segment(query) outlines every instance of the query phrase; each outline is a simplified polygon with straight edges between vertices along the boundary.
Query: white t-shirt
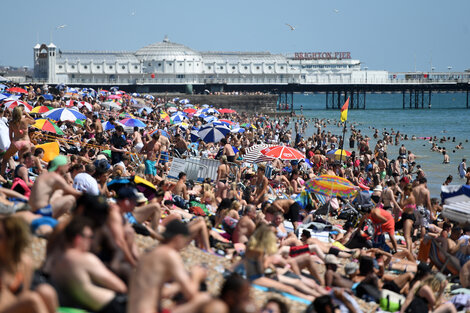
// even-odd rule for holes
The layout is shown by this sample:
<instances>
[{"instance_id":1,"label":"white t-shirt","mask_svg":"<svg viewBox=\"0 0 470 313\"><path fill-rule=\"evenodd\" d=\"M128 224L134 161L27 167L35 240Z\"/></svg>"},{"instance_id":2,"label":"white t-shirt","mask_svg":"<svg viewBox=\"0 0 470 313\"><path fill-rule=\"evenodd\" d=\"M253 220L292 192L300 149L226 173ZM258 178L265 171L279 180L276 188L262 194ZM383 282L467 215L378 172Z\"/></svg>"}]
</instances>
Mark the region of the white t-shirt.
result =
<instances>
[{"instance_id":1,"label":"white t-shirt","mask_svg":"<svg viewBox=\"0 0 470 313\"><path fill-rule=\"evenodd\" d=\"M80 173L75 176L73 186L76 190L93 195L99 195L99 188L96 179L87 173Z\"/></svg>"}]
</instances>

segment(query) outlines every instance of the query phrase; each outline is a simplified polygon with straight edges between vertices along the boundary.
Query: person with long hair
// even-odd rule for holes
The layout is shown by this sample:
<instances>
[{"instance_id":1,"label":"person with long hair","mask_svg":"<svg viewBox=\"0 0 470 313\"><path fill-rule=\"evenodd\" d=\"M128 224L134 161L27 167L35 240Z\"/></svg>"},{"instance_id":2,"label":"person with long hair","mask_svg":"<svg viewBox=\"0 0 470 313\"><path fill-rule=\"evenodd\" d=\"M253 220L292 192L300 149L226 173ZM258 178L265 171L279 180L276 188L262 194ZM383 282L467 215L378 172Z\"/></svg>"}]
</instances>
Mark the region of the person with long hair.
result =
<instances>
[{"instance_id":1,"label":"person with long hair","mask_svg":"<svg viewBox=\"0 0 470 313\"><path fill-rule=\"evenodd\" d=\"M7 163L14 154L18 152L21 159L22 153L29 152L32 146L28 133L29 126L34 124L35 120L26 112L19 106L18 106L13 109L12 118L9 124L9 135L11 143L10 146L4 155L2 161L1 171L0 173L1 175L5 174ZM15 167L11 167L12 170Z\"/></svg>"},{"instance_id":2,"label":"person with long hair","mask_svg":"<svg viewBox=\"0 0 470 313\"><path fill-rule=\"evenodd\" d=\"M52 287L46 284L41 284L35 287L35 291L31 290L31 285L33 273L32 260L26 255L25 250L28 246L30 241L30 235L27 224L18 217L10 216L0 218L0 312L6 313L8 312L17 313L22 312L49 313L56 312L58 305L57 295Z\"/></svg>"}]
</instances>

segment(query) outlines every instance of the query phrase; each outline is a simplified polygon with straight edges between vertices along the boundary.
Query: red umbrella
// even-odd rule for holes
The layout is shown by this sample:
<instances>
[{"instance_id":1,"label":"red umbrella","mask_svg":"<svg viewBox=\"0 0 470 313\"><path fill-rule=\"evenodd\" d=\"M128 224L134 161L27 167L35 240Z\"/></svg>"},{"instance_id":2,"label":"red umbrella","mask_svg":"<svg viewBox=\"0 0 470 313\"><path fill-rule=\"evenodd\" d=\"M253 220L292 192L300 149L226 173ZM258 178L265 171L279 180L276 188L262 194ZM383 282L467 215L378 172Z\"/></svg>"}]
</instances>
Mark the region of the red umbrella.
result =
<instances>
[{"instance_id":1,"label":"red umbrella","mask_svg":"<svg viewBox=\"0 0 470 313\"><path fill-rule=\"evenodd\" d=\"M193 113L197 112L197 110L193 108L186 108L188 109L184 109L183 112L190 114L195 114Z\"/></svg>"},{"instance_id":2,"label":"red umbrella","mask_svg":"<svg viewBox=\"0 0 470 313\"><path fill-rule=\"evenodd\" d=\"M227 109L226 108L218 110L219 112L225 114L229 114L236 113L236 111L231 109Z\"/></svg>"},{"instance_id":3,"label":"red umbrella","mask_svg":"<svg viewBox=\"0 0 470 313\"><path fill-rule=\"evenodd\" d=\"M226 119L220 119L219 122L221 122L226 123L230 125L234 124L234 122Z\"/></svg>"},{"instance_id":4,"label":"red umbrella","mask_svg":"<svg viewBox=\"0 0 470 313\"><path fill-rule=\"evenodd\" d=\"M10 108L8 109L13 109L17 106L19 105L23 105L25 109L26 112L30 112L32 110L32 106L27 103L20 100L9 100L4 103L5 107Z\"/></svg>"},{"instance_id":5,"label":"red umbrella","mask_svg":"<svg viewBox=\"0 0 470 313\"><path fill-rule=\"evenodd\" d=\"M13 88L9 88L7 91L14 93L22 93L27 94L28 92L28 91L22 88L18 87L11 87Z\"/></svg>"},{"instance_id":6,"label":"red umbrella","mask_svg":"<svg viewBox=\"0 0 470 313\"><path fill-rule=\"evenodd\" d=\"M276 158L284 160L296 160L305 158L305 155L301 152L293 148L285 146L272 146L274 147L269 147L265 149L261 150L261 154L262 154L269 157Z\"/></svg>"},{"instance_id":7,"label":"red umbrella","mask_svg":"<svg viewBox=\"0 0 470 313\"><path fill-rule=\"evenodd\" d=\"M65 106L69 108L75 106L76 102L75 100L68 100L67 102L66 100Z\"/></svg>"}]
</instances>

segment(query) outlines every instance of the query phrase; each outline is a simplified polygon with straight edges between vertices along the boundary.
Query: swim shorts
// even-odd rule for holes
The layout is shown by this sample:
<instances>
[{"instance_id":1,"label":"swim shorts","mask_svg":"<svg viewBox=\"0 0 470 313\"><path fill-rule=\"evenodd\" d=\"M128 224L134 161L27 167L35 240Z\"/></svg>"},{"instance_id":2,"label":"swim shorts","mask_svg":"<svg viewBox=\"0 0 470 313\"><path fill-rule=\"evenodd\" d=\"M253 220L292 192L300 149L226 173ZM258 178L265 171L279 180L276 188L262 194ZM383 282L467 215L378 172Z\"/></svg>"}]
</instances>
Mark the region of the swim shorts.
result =
<instances>
[{"instance_id":1,"label":"swim shorts","mask_svg":"<svg viewBox=\"0 0 470 313\"><path fill-rule=\"evenodd\" d=\"M34 213L36 213L46 217L52 217L53 212L51 203L50 205L49 203L48 205L42 208L41 208Z\"/></svg>"},{"instance_id":2,"label":"swim shorts","mask_svg":"<svg viewBox=\"0 0 470 313\"><path fill-rule=\"evenodd\" d=\"M294 223L299 221L299 214L301 209L303 209L300 206L297 202L294 202L289 208L289 210L284 216L285 219L290 221Z\"/></svg>"},{"instance_id":3,"label":"swim shorts","mask_svg":"<svg viewBox=\"0 0 470 313\"><path fill-rule=\"evenodd\" d=\"M39 227L46 225L52 227L50 228L55 228L55 227L58 223L58 221L52 217L44 216L45 217L38 218L32 221L31 226L31 232L34 234Z\"/></svg>"}]
</instances>

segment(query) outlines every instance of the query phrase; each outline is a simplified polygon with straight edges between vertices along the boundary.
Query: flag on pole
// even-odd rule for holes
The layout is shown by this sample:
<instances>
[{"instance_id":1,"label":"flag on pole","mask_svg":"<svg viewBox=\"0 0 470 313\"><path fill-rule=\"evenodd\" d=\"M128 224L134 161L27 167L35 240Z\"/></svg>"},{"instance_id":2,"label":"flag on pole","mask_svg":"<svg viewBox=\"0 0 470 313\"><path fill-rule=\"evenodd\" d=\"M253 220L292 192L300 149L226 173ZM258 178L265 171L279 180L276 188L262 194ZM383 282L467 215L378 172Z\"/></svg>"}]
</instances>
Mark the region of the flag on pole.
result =
<instances>
[{"instance_id":1,"label":"flag on pole","mask_svg":"<svg viewBox=\"0 0 470 313\"><path fill-rule=\"evenodd\" d=\"M349 96L348 98L344 104L341 109L341 122L345 122L347 119L348 110L349 102L349 98L350 100Z\"/></svg>"}]
</instances>

